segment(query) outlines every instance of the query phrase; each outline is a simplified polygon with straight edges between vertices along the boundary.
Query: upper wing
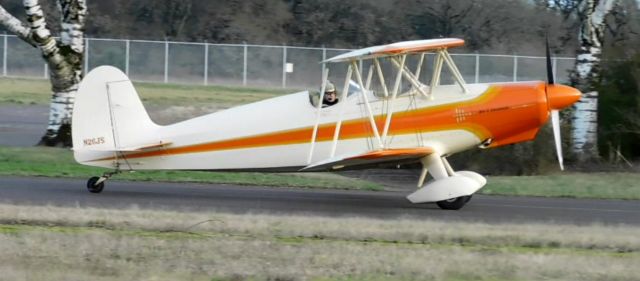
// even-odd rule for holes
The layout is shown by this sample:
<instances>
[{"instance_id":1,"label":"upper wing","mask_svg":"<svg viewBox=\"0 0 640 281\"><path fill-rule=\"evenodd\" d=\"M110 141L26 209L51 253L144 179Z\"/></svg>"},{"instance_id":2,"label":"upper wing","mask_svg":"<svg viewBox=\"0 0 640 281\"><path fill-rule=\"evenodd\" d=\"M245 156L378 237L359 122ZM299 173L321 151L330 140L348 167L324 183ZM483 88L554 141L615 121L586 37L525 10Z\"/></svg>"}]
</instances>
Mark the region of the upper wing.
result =
<instances>
[{"instance_id":1,"label":"upper wing","mask_svg":"<svg viewBox=\"0 0 640 281\"><path fill-rule=\"evenodd\" d=\"M419 159L434 152L433 148L427 147L421 147L417 148L402 148L388 149L369 151L364 153L338 156L314 163L303 168L301 171L316 171L340 169L348 166L351 167L355 166L380 163L415 159Z\"/></svg>"},{"instance_id":2,"label":"upper wing","mask_svg":"<svg viewBox=\"0 0 640 281\"><path fill-rule=\"evenodd\" d=\"M465 40L453 38L444 38L442 39L416 40L412 41L406 41L385 45L375 46L357 50L333 57L324 61L325 62L340 62L389 56L408 53L418 53L436 49L462 46Z\"/></svg>"}]
</instances>

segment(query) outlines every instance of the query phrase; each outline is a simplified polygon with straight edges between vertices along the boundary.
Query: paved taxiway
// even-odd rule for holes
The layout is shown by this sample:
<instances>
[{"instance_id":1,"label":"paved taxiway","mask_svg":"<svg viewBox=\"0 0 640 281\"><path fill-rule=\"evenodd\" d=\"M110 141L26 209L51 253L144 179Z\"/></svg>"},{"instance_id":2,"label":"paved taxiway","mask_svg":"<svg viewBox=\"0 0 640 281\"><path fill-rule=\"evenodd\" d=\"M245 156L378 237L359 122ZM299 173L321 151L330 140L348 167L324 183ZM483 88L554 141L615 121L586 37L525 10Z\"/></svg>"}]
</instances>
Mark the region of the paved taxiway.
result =
<instances>
[{"instance_id":1,"label":"paved taxiway","mask_svg":"<svg viewBox=\"0 0 640 281\"><path fill-rule=\"evenodd\" d=\"M141 209L190 210L205 210L238 213L256 213L333 216L350 216L384 218L406 218L478 221L491 223L510 222L550 222L580 224L625 224L640 225L640 201L612 200L593 200L558 198L517 197L476 195L461 211L442 211L434 204L411 204L404 197L406 192L379 192L256 187L212 184L132 182L110 180L102 194L92 194L85 190L85 181L77 179L64 179L17 177L1 177L0 182L0 203L9 203L23 205L48 205L72 207L95 207L121 209L134 206Z\"/></svg>"}]
</instances>

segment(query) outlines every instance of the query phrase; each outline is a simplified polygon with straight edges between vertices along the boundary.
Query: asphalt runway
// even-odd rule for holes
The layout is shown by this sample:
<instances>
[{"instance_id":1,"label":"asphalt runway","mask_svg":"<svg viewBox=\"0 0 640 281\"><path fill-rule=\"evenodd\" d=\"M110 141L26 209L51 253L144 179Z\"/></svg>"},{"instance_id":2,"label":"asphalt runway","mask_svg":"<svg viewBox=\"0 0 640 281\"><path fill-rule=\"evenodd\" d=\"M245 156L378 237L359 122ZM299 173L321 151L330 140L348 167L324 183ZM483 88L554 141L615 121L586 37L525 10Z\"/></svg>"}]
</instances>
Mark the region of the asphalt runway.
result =
<instances>
[{"instance_id":1,"label":"asphalt runway","mask_svg":"<svg viewBox=\"0 0 640 281\"><path fill-rule=\"evenodd\" d=\"M619 224L640 225L640 201L610 200L593 200L558 198L491 196L476 195L464 208L458 211L449 211L441 210L434 204L411 204L404 198L406 192L386 191L380 192L278 188L209 184L168 183L108 181L104 191L100 194L91 194L85 189L85 180L18 177L1 177L0 182L0 203L8 203L21 205L49 205L71 207L92 207L116 209L133 208L157 210L196 211L213 211L243 214L247 213L264 214L309 215L341 217L363 217L393 219L407 218L502 223L508 222L527 223L598 224Z\"/></svg>"},{"instance_id":2,"label":"asphalt runway","mask_svg":"<svg viewBox=\"0 0 640 281\"><path fill-rule=\"evenodd\" d=\"M48 122L48 106L36 105L0 105L0 145L9 146L34 146L44 134L46 130Z\"/></svg>"}]
</instances>

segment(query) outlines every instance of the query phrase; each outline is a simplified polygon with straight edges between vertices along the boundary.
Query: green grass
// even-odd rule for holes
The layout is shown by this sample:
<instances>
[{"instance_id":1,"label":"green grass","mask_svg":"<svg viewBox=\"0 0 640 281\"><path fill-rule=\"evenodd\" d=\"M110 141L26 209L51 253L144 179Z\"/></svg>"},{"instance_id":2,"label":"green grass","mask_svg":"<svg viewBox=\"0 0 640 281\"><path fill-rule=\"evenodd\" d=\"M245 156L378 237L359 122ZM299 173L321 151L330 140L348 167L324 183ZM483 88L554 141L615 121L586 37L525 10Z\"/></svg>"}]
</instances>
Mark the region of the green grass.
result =
<instances>
[{"instance_id":1,"label":"green grass","mask_svg":"<svg viewBox=\"0 0 640 281\"><path fill-rule=\"evenodd\" d=\"M225 107L257 101L293 92L291 89L214 86L185 85L150 83L134 83L135 87L139 94L145 105L174 106L187 106L209 104L214 104L218 106ZM51 87L48 80L40 79L0 78L0 104L41 105L48 105L50 101L51 91Z\"/></svg>"},{"instance_id":2,"label":"green grass","mask_svg":"<svg viewBox=\"0 0 640 281\"><path fill-rule=\"evenodd\" d=\"M488 184L481 191L482 194L517 195L553 197L596 198L607 199L631 199L636 200L640 199L640 174L634 173L611 172L605 173L574 173L568 172L560 174L533 176L497 176L488 178Z\"/></svg>"},{"instance_id":3,"label":"green grass","mask_svg":"<svg viewBox=\"0 0 640 281\"><path fill-rule=\"evenodd\" d=\"M124 173L116 176L117 179L126 180L145 181L196 182L211 183L222 183L248 185L327 188L373 190L382 190L382 185L328 173L314 174L288 173L284 174L262 173L203 172L199 171L137 171L132 173ZM6 147L0 146L0 175L61 177L82 178L99 175L109 170L81 165L75 162L71 151L67 149L39 147Z\"/></svg>"},{"instance_id":4,"label":"green grass","mask_svg":"<svg viewBox=\"0 0 640 281\"><path fill-rule=\"evenodd\" d=\"M36 104L45 105L50 102L51 92L51 86L48 80L34 79L3 78L2 78L0 78L0 100L0 104L12 104L31 105Z\"/></svg>"}]
</instances>

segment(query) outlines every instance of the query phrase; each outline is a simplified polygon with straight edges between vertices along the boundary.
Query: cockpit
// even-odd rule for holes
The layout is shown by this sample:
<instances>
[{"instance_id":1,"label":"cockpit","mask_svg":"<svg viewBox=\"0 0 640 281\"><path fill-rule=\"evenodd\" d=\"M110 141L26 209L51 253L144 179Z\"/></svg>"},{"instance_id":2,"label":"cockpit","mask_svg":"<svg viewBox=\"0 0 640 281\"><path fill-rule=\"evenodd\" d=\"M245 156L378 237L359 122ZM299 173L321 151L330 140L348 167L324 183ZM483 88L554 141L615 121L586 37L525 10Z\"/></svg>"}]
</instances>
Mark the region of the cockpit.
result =
<instances>
[{"instance_id":1,"label":"cockpit","mask_svg":"<svg viewBox=\"0 0 640 281\"><path fill-rule=\"evenodd\" d=\"M317 107L320 102L321 102L322 98L320 93L321 89L316 89L314 90L309 90L309 97L310 103L313 107ZM361 87L355 81L351 80L350 79L348 88L347 97L348 98L353 95L361 92ZM339 99L342 98L342 93L340 89L336 89L338 101L339 104ZM324 106L322 107L326 107L328 106Z\"/></svg>"}]
</instances>

